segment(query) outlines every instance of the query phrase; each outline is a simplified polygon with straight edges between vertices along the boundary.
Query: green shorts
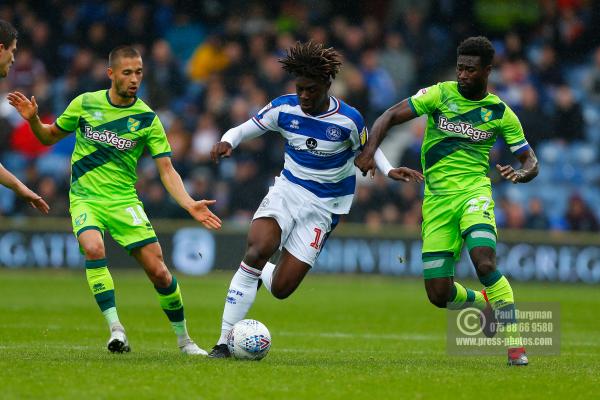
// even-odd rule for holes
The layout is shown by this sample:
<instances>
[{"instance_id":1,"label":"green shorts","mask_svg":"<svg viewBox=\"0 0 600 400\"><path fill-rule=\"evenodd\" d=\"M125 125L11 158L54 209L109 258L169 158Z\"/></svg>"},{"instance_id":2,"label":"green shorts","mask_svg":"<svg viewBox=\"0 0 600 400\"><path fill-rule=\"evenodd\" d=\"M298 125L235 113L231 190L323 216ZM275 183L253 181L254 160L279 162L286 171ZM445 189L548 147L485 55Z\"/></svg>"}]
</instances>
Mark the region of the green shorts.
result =
<instances>
[{"instance_id":1,"label":"green shorts","mask_svg":"<svg viewBox=\"0 0 600 400\"><path fill-rule=\"evenodd\" d=\"M446 261L443 268L439 267L442 263L440 259L456 261L460 258L464 238L474 232L475 237L482 237L495 246L496 234L497 236L494 212L494 204L490 187L481 187L469 192L447 195L426 195L422 207L423 213L422 234L423 242L422 255L424 263L424 274L426 279L435 277L448 276L454 276L454 262Z\"/></svg>"},{"instance_id":2,"label":"green shorts","mask_svg":"<svg viewBox=\"0 0 600 400\"><path fill-rule=\"evenodd\" d=\"M96 229L103 235L105 230L109 231L114 240L128 251L158 241L155 232L144 211L142 202L136 198L131 199L111 201L83 200L72 200L70 206L70 212L72 219L73 232L77 238L85 230Z\"/></svg>"}]
</instances>

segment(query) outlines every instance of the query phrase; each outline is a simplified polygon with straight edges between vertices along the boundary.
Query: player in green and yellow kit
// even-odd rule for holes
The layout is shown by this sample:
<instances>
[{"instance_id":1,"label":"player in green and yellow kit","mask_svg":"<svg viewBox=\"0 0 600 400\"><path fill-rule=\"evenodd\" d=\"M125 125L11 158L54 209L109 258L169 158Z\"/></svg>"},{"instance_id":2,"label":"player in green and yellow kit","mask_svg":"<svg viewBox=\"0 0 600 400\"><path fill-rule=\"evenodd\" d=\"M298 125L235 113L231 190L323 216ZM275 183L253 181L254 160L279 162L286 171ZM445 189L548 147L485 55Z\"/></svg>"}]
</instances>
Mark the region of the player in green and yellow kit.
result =
<instances>
[{"instance_id":1,"label":"player in green and yellow kit","mask_svg":"<svg viewBox=\"0 0 600 400\"><path fill-rule=\"evenodd\" d=\"M143 78L142 59L136 49L121 45L110 52L108 74L112 82L109 90L84 93L75 98L60 117L52 124L43 124L38 117L38 108L34 97L29 99L19 92L9 93L8 100L29 123L37 138L46 145L52 145L75 131L76 142L71 161L70 210L74 232L85 255L86 273L89 286L112 331L107 348L112 352L128 352L129 346L123 326L119 320L115 304L114 284L107 266L103 236L105 230L141 264L158 293L159 301L177 336L179 349L186 354L207 355L189 337L185 323L181 293L176 278L172 276L164 263L160 246L135 190L137 162L146 146L154 159L164 186L178 203L207 228L220 228L222 222L207 207L215 201L204 200L195 201L187 193L179 175L172 165L170 157L171 151L164 129L158 117L136 94Z\"/></svg>"},{"instance_id":2,"label":"player in green and yellow kit","mask_svg":"<svg viewBox=\"0 0 600 400\"><path fill-rule=\"evenodd\" d=\"M521 169L514 170L510 165L496 166L503 177L515 183L526 183L538 174L537 158L527 142L518 119L512 110L495 95L486 91L494 54L493 46L486 37L471 37L462 42L457 50L457 81L443 82L421 90L415 95L390 108L376 120L364 149L354 162L365 173L375 169L373 156L390 127L410 120L421 115L428 115L426 130L421 151L421 158L425 181L422 230L423 242L422 256L426 291L431 302L441 308L478 307L482 312L483 331L490 337L494 334L495 315L502 316L497 322L503 324L507 333L509 365L527 365L528 361L516 325L513 291L507 280L496 268L495 251L497 235L490 181L487 175L489 168L489 151L500 134L521 164ZM467 288L454 281L454 265L459 256L465 241L479 279L485 288L481 293Z\"/></svg>"}]
</instances>

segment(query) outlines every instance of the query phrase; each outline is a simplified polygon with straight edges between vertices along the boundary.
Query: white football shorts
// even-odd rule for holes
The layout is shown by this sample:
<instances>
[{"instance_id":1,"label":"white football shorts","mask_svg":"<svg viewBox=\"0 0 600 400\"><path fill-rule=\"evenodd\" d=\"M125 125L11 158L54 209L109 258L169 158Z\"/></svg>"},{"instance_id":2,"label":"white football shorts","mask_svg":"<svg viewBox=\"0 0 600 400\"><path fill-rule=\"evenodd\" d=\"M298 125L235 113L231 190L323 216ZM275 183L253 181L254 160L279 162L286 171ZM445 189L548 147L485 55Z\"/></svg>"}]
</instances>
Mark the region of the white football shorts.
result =
<instances>
[{"instance_id":1,"label":"white football shorts","mask_svg":"<svg viewBox=\"0 0 600 400\"><path fill-rule=\"evenodd\" d=\"M315 263L328 235L335 227L339 221L339 215L329 212L319 204L319 199L305 189L281 177L276 177L274 185L269 190L252 219L270 217L276 220L281 229L281 238L280 249L284 248L296 258L308 264L312 267Z\"/></svg>"}]
</instances>

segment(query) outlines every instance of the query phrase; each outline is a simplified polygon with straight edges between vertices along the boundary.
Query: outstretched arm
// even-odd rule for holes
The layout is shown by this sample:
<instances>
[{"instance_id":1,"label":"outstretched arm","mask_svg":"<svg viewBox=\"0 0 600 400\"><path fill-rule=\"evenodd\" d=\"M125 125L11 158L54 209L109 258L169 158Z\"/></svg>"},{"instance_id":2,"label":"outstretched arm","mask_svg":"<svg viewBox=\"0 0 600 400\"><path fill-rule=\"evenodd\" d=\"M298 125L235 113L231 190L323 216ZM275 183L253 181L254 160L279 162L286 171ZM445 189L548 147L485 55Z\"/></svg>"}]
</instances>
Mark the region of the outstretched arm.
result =
<instances>
[{"instance_id":1,"label":"outstretched arm","mask_svg":"<svg viewBox=\"0 0 600 400\"><path fill-rule=\"evenodd\" d=\"M220 142L216 143L211 150L211 158L213 162L218 163L220 158L225 158L230 157L232 152L242 141L258 137L267 132L267 130L262 129L251 119L242 124L227 131L223 136Z\"/></svg>"},{"instance_id":2,"label":"outstretched arm","mask_svg":"<svg viewBox=\"0 0 600 400\"><path fill-rule=\"evenodd\" d=\"M530 148L517 156L517 158L521 164L521 168L516 170L510 165L506 165L502 166L498 164L496 166L497 169L504 178L514 183L525 183L530 181L538 175L539 170L538 161L533 149Z\"/></svg>"},{"instance_id":3,"label":"outstretched arm","mask_svg":"<svg viewBox=\"0 0 600 400\"><path fill-rule=\"evenodd\" d=\"M170 157L160 157L155 159L162 183L170 194L182 208L189 212L192 217L203 224L206 228L213 229L219 229L221 226L221 220L208 209L208 206L214 204L216 200L203 200L197 201L190 197L185 188L179 174L173 167Z\"/></svg>"},{"instance_id":4,"label":"outstretched arm","mask_svg":"<svg viewBox=\"0 0 600 400\"><path fill-rule=\"evenodd\" d=\"M26 201L34 208L45 214L47 214L50 208L43 198L31 190L16 177L0 164L0 184L9 188Z\"/></svg>"},{"instance_id":5,"label":"outstretched arm","mask_svg":"<svg viewBox=\"0 0 600 400\"><path fill-rule=\"evenodd\" d=\"M378 169L385 175L395 180L400 181L408 182L412 180L416 182L422 182L424 178L422 174L419 172L406 167L393 168L389 161L379 147L374 154L374 159ZM374 169L371 172L371 177L374 177Z\"/></svg>"},{"instance_id":6,"label":"outstretched arm","mask_svg":"<svg viewBox=\"0 0 600 400\"><path fill-rule=\"evenodd\" d=\"M393 126L409 121L417 116L411 107L407 98L385 111L375 122L369 134L369 137L362 152L355 158L355 164L365 175L370 171L374 171L376 164L374 158L375 153L388 131Z\"/></svg>"},{"instance_id":7,"label":"outstretched arm","mask_svg":"<svg viewBox=\"0 0 600 400\"><path fill-rule=\"evenodd\" d=\"M23 118L29 122L33 132L41 143L45 145L50 145L54 144L70 134L61 130L54 124L46 124L42 123L38 115L38 106L33 95L30 100L24 95L17 91L8 94L7 97L9 102L19 113Z\"/></svg>"}]
</instances>

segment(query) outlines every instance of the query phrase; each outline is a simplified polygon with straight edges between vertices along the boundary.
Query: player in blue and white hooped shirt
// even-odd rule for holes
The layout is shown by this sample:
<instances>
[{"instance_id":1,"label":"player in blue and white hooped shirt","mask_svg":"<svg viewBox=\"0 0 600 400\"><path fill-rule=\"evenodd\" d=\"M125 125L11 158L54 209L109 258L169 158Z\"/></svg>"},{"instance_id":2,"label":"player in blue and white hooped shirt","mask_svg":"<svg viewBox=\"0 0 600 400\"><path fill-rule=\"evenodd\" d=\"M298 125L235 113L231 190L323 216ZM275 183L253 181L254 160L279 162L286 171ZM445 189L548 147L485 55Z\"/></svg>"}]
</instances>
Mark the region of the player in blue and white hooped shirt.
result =
<instances>
[{"instance_id":1,"label":"player in blue and white hooped shirt","mask_svg":"<svg viewBox=\"0 0 600 400\"><path fill-rule=\"evenodd\" d=\"M296 77L296 94L284 95L272 101L250 120L226 132L219 143L215 144L211 152L212 159L216 162L222 157L228 157L241 141L257 137L268 131L277 131L286 139L284 168L255 213L248 235L247 249L244 258L229 287L223 314L221 336L209 355L214 358L230 357L226 342L228 333L233 325L244 318L255 299L259 281L276 297L282 299L293 293L315 262L327 237L337 224L341 214L349 213L356 185L355 155L367 141L367 130L363 119L358 111L328 93L332 81L341 66L338 53L332 48L324 48L320 43L296 43L280 61L285 70ZM378 168L390 178L405 181L422 181L423 177L419 172L406 168L392 168L382 152L378 151L376 156ZM268 262L278 249L282 250L278 265Z\"/></svg>"}]
</instances>

